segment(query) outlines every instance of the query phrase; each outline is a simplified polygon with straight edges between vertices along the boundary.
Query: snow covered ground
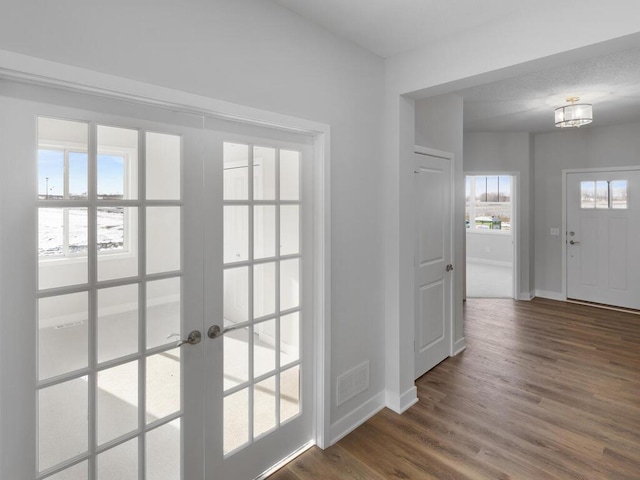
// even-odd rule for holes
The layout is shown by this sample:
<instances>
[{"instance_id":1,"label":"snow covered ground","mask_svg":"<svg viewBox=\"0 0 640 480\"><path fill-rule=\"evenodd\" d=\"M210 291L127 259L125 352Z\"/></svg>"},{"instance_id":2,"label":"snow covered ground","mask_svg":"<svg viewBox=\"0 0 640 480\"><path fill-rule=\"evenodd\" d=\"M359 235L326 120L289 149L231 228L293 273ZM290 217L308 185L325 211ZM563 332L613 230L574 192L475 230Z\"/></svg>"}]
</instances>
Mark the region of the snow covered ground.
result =
<instances>
[{"instance_id":1,"label":"snow covered ground","mask_svg":"<svg viewBox=\"0 0 640 480\"><path fill-rule=\"evenodd\" d=\"M48 257L65 256L77 256L86 255L88 242L88 208L39 208L39 242L38 247L40 256ZM125 233L125 213L123 207L100 207L97 211L97 239L99 251L107 251L120 250L124 249Z\"/></svg>"}]
</instances>

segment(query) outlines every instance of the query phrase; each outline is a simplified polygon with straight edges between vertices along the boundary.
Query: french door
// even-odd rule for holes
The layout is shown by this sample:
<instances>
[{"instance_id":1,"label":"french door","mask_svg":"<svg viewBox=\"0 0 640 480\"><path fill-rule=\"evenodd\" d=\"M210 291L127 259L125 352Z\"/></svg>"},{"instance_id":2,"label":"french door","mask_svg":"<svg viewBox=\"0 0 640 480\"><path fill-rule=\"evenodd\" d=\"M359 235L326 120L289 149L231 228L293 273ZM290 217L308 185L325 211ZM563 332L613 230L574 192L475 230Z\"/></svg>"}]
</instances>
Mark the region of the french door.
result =
<instances>
[{"instance_id":1,"label":"french door","mask_svg":"<svg viewBox=\"0 0 640 480\"><path fill-rule=\"evenodd\" d=\"M0 143L2 168L0 254L0 331L2 387L0 398L0 471L2 478L69 480L145 479L149 480L252 479L313 439L312 356L309 280L311 251L307 168L309 147L303 138L290 138L208 118L20 85L1 98Z\"/></svg>"}]
</instances>

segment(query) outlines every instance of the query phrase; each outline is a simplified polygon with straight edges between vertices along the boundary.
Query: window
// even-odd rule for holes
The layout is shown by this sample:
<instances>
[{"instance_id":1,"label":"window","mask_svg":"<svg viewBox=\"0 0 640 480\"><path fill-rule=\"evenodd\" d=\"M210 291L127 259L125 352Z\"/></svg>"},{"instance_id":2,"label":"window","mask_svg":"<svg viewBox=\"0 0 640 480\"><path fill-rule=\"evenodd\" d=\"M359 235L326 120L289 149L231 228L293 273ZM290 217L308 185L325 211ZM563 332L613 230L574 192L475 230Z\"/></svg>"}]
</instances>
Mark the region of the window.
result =
<instances>
[{"instance_id":1,"label":"window","mask_svg":"<svg viewBox=\"0 0 640 480\"><path fill-rule=\"evenodd\" d=\"M465 218L466 228L475 231L511 231L512 206L511 201L511 194L512 176L466 176L466 213Z\"/></svg>"},{"instance_id":2,"label":"window","mask_svg":"<svg viewBox=\"0 0 640 480\"><path fill-rule=\"evenodd\" d=\"M90 158L88 145L89 127L87 123L40 117L38 121L38 198L40 202L39 217L39 254L42 259L60 259L78 257L86 257L88 249L89 210ZM137 199L137 154L138 132L134 130L97 125L97 147L95 151L95 187L96 197L99 201L132 200ZM134 247L134 233L137 229L137 209L105 202L96 206L97 251L101 255L115 253L129 253Z\"/></svg>"},{"instance_id":3,"label":"window","mask_svg":"<svg viewBox=\"0 0 640 480\"><path fill-rule=\"evenodd\" d=\"M627 180L614 180L612 181L598 180L596 181L582 181L580 184L580 205L582 209L626 209L628 206L628 189Z\"/></svg>"}]
</instances>

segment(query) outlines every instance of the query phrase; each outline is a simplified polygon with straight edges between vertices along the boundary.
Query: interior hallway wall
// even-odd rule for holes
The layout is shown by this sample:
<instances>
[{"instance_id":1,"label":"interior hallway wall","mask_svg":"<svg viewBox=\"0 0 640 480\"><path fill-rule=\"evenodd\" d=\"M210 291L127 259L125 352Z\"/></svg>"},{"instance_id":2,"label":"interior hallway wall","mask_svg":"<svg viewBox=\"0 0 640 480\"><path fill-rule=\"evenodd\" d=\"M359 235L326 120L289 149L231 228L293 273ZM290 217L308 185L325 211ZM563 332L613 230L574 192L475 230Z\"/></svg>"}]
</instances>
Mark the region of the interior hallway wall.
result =
<instances>
[{"instance_id":1,"label":"interior hallway wall","mask_svg":"<svg viewBox=\"0 0 640 480\"><path fill-rule=\"evenodd\" d=\"M332 396L331 423L335 422L384 390L384 231L379 212L383 209L382 178L384 63L382 59L267 1L259 0L193 0L181 2L166 0L116 0L101 3L64 0L53 2L25 0L3 3L0 19L0 49L6 50L166 87L325 123L331 126L331 184L332 326L331 337L332 387L340 373L370 360L370 388L339 407L335 407L335 391Z\"/></svg>"},{"instance_id":2,"label":"interior hallway wall","mask_svg":"<svg viewBox=\"0 0 640 480\"><path fill-rule=\"evenodd\" d=\"M535 227L536 291L539 296L554 298L562 298L562 251L564 243L564 236L550 236L550 228L562 228L562 169L640 166L640 123L598 127L594 125L582 128L539 134L534 136L535 186Z\"/></svg>"}]
</instances>

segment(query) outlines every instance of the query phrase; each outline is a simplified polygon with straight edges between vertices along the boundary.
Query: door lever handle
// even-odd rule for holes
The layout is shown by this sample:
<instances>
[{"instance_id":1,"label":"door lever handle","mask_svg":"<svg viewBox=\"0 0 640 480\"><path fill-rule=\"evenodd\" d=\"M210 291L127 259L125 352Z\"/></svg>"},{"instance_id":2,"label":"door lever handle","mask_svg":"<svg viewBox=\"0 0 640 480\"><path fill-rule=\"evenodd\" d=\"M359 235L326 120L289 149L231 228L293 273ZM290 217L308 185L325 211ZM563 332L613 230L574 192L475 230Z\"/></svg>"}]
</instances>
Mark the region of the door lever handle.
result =
<instances>
[{"instance_id":1,"label":"door lever handle","mask_svg":"<svg viewBox=\"0 0 640 480\"><path fill-rule=\"evenodd\" d=\"M569 243L572 245L578 244L581 242L579 241L570 240Z\"/></svg>"},{"instance_id":2,"label":"door lever handle","mask_svg":"<svg viewBox=\"0 0 640 480\"><path fill-rule=\"evenodd\" d=\"M199 330L194 330L188 334L188 339L180 340L176 343L176 347L179 347L185 344L194 345L200 343L202 336ZM179 336L179 334L171 334L166 338L168 339L174 336Z\"/></svg>"},{"instance_id":3,"label":"door lever handle","mask_svg":"<svg viewBox=\"0 0 640 480\"><path fill-rule=\"evenodd\" d=\"M246 327L246 325L242 326L230 326L223 329L218 325L212 325L207 332L208 337L212 339L216 338L223 335L228 332Z\"/></svg>"}]
</instances>

